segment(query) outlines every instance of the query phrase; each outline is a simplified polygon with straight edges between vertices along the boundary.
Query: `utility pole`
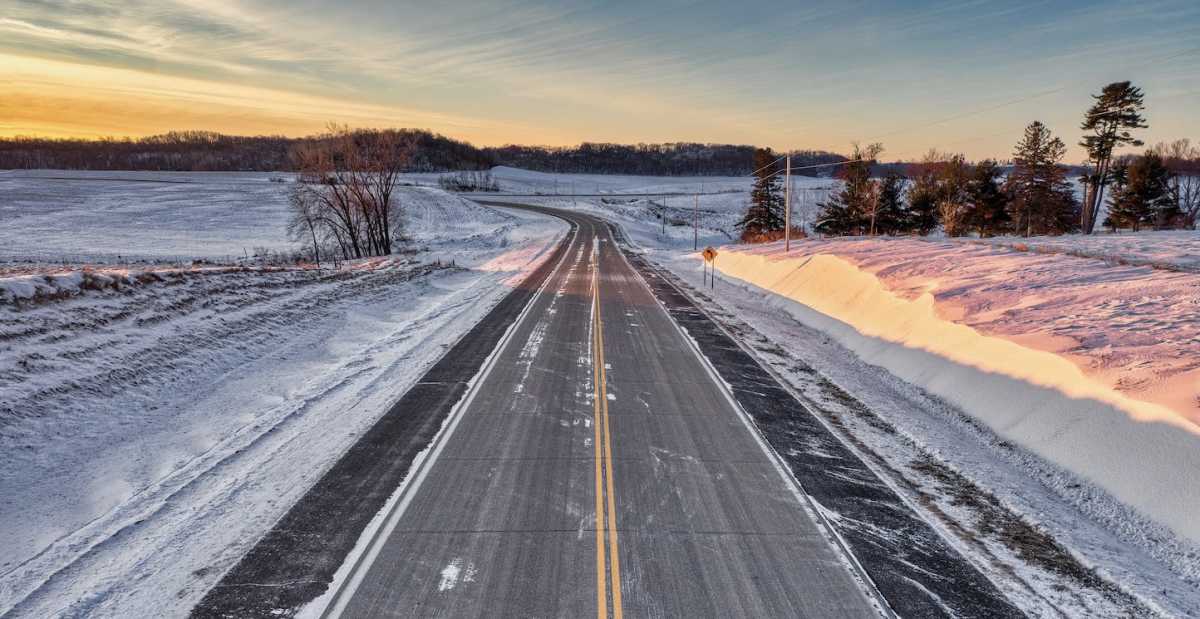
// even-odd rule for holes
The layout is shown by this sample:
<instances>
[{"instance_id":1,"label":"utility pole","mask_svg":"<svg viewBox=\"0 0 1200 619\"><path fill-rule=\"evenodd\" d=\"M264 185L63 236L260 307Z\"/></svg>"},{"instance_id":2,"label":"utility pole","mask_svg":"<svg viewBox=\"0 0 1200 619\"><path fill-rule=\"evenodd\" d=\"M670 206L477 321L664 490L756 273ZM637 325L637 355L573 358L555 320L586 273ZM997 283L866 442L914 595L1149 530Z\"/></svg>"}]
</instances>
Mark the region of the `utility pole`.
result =
<instances>
[{"instance_id":1,"label":"utility pole","mask_svg":"<svg viewBox=\"0 0 1200 619\"><path fill-rule=\"evenodd\" d=\"M791 175L790 154L786 156L785 165L785 253L790 252L790 238L791 226L790 222L792 209L791 202Z\"/></svg>"},{"instance_id":2,"label":"utility pole","mask_svg":"<svg viewBox=\"0 0 1200 619\"><path fill-rule=\"evenodd\" d=\"M694 215L693 221L694 233L694 250L698 250L698 203L699 195L698 192L695 196Z\"/></svg>"}]
</instances>

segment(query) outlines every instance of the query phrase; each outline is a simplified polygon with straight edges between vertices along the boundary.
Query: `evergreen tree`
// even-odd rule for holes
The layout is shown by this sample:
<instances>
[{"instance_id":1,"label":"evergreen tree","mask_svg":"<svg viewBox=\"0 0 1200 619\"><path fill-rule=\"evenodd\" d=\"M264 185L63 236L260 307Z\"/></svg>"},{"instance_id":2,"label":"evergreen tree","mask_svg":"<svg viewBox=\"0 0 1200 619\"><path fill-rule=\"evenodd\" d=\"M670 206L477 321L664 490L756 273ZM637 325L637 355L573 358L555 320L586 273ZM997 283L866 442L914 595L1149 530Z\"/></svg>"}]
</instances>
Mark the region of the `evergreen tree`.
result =
<instances>
[{"instance_id":1,"label":"evergreen tree","mask_svg":"<svg viewBox=\"0 0 1200 619\"><path fill-rule=\"evenodd\" d=\"M851 160L842 166L837 175L843 184L842 189L830 195L826 201L819 204L821 210L813 229L823 234L836 235L864 234L870 230L871 214L876 210L878 186L870 177L870 169L883 146L877 144L872 144L862 150L856 143Z\"/></svg>"},{"instance_id":2,"label":"evergreen tree","mask_svg":"<svg viewBox=\"0 0 1200 619\"><path fill-rule=\"evenodd\" d=\"M749 241L761 238L769 233L783 230L785 225L785 200L781 189L782 171L782 164L770 149L755 149L754 159L755 175L756 179L751 194L751 202L744 217L736 225L742 232L743 240Z\"/></svg>"},{"instance_id":3,"label":"evergreen tree","mask_svg":"<svg viewBox=\"0 0 1200 619\"><path fill-rule=\"evenodd\" d=\"M1091 173L1083 177L1087 191L1081 219L1082 230L1086 235L1093 232L1100 206L1103 202L1105 187L1110 183L1114 149L1122 145L1141 146L1143 142L1133 137L1129 130L1147 128L1144 117L1140 113L1144 108L1142 91L1125 81L1112 83L1104 87L1101 94L1092 96L1096 101L1086 113L1081 129L1089 132L1079 144L1086 149L1093 168Z\"/></svg>"},{"instance_id":4,"label":"evergreen tree","mask_svg":"<svg viewBox=\"0 0 1200 619\"><path fill-rule=\"evenodd\" d=\"M968 185L969 219L968 224L975 229L982 238L999 234L1009 229L1011 221L1008 211L1009 198L1002 188L1001 179L1003 172L995 160L987 159L976 165Z\"/></svg>"},{"instance_id":5,"label":"evergreen tree","mask_svg":"<svg viewBox=\"0 0 1200 619\"><path fill-rule=\"evenodd\" d=\"M1123 227L1134 228L1138 218L1137 214L1126 210L1128 203L1115 203L1111 199L1103 225L1112 232L1116 232ZM1128 181L1128 162L1122 160L1114 163L1109 175L1109 183L1112 188L1112 194L1116 195L1122 192Z\"/></svg>"},{"instance_id":6,"label":"evergreen tree","mask_svg":"<svg viewBox=\"0 0 1200 619\"><path fill-rule=\"evenodd\" d=\"M937 212L938 198L936 179L931 173L923 173L914 178L908 190L908 205L907 231L926 236L938 226L938 216Z\"/></svg>"},{"instance_id":7,"label":"evergreen tree","mask_svg":"<svg viewBox=\"0 0 1200 619\"><path fill-rule=\"evenodd\" d=\"M1136 232L1144 225L1162 228L1172 226L1181 213L1172 192L1172 174L1161 157L1152 151L1148 151L1126 167L1120 168L1110 202L1108 226L1115 228L1129 226Z\"/></svg>"},{"instance_id":8,"label":"evergreen tree","mask_svg":"<svg viewBox=\"0 0 1200 619\"><path fill-rule=\"evenodd\" d=\"M1073 189L1066 178L1066 170L1058 165L1067 150L1062 140L1053 136L1049 129L1040 122L1035 121L1025 128L1024 136L1014 152L1014 163L1006 187L1012 197L1010 212L1016 231L1025 235L1044 234L1061 234L1075 229L1079 208Z\"/></svg>"}]
</instances>

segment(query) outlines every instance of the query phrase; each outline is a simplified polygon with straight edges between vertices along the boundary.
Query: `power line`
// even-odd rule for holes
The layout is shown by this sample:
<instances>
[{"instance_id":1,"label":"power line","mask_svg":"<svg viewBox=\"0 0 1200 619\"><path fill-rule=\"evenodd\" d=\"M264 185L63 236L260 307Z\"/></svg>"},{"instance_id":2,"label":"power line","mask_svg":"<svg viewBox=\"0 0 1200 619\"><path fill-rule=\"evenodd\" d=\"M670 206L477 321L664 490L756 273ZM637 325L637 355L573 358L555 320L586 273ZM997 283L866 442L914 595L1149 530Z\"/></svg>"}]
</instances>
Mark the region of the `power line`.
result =
<instances>
[{"instance_id":1,"label":"power line","mask_svg":"<svg viewBox=\"0 0 1200 619\"><path fill-rule=\"evenodd\" d=\"M783 159L788 155L782 155L771 162L751 172L748 176L754 176L760 171L776 164L782 159Z\"/></svg>"},{"instance_id":2,"label":"power line","mask_svg":"<svg viewBox=\"0 0 1200 619\"><path fill-rule=\"evenodd\" d=\"M875 161L860 158L858 159L849 160L820 164L815 164L803 166L794 166L787 169L780 169L765 177L763 177L764 180L771 178L779 174L791 171L813 169L825 167L831 167L853 163L869 161Z\"/></svg>"},{"instance_id":3,"label":"power line","mask_svg":"<svg viewBox=\"0 0 1200 619\"><path fill-rule=\"evenodd\" d=\"M870 142L879 141L880 138L888 137L907 132L931 127L980 114L993 111L1066 90L1068 85L1022 97L992 106L951 116L924 124L913 126L882 134L867 141Z\"/></svg>"}]
</instances>

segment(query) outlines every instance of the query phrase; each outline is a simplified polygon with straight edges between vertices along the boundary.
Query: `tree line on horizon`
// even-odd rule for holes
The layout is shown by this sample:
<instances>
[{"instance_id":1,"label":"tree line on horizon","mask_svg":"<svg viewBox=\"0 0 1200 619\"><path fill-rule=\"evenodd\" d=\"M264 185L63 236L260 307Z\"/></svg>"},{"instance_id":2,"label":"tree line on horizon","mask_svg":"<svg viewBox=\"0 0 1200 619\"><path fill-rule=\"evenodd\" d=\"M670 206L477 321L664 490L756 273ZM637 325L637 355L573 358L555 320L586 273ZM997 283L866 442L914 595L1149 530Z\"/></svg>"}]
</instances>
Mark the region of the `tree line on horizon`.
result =
<instances>
[{"instance_id":1,"label":"tree line on horizon","mask_svg":"<svg viewBox=\"0 0 1200 619\"><path fill-rule=\"evenodd\" d=\"M645 175L652 176L744 176L751 172L754 146L684 142L660 144L620 144L587 142L570 147L508 145L497 147L480 147L425 130L397 129L415 147L405 172L447 172L484 170L501 165L543 172ZM0 169L140 170L146 171L296 171L294 153L322 140L321 134L297 138L278 136L236 136L204 131L177 131L143 138L65 139L17 137L0 139ZM846 161L843 155L817 150L795 151L796 160L807 165Z\"/></svg>"},{"instance_id":2,"label":"tree line on horizon","mask_svg":"<svg viewBox=\"0 0 1200 619\"><path fill-rule=\"evenodd\" d=\"M917 163L879 165L882 144L854 145L853 153L834 175L843 182L820 206L812 231L831 236L926 235L940 228L948 236L1017 234L1027 236L1094 232L1098 223L1109 230L1195 228L1200 218L1200 148L1185 139L1159 144L1139 154L1117 154L1117 147L1145 145L1132 131L1146 128L1142 91L1127 81L1106 85L1085 113L1081 143L1089 159L1077 181L1084 188L1081 200L1070 179L1073 168L1062 163L1067 145L1039 120L1028 124L1008 166L991 159L972 164L962 155L931 150ZM781 157L766 149L756 151L756 180L747 212L738 225L746 242L780 239L785 228ZM1100 222L1101 206L1107 206L1107 216Z\"/></svg>"},{"instance_id":3,"label":"tree line on horizon","mask_svg":"<svg viewBox=\"0 0 1200 619\"><path fill-rule=\"evenodd\" d=\"M174 131L142 138L63 139L18 137L0 139L0 169L132 170L137 171L298 171L296 153L326 140L325 133L297 138L281 136L235 136L206 131ZM492 158L471 144L424 130L406 129L387 129L414 145L412 156L406 160L406 171L426 172L430 171L487 169L494 165Z\"/></svg>"},{"instance_id":4,"label":"tree line on horizon","mask_svg":"<svg viewBox=\"0 0 1200 619\"><path fill-rule=\"evenodd\" d=\"M648 176L745 176L753 171L751 164L756 150L754 146L687 142L655 144L624 144L586 142L573 147L518 146L514 145L483 149L494 155L497 164L542 172L563 173L622 174ZM796 150L792 154L798 165L830 164L845 161L846 157L840 154L817 150ZM815 176L818 172L814 170L809 174Z\"/></svg>"}]
</instances>

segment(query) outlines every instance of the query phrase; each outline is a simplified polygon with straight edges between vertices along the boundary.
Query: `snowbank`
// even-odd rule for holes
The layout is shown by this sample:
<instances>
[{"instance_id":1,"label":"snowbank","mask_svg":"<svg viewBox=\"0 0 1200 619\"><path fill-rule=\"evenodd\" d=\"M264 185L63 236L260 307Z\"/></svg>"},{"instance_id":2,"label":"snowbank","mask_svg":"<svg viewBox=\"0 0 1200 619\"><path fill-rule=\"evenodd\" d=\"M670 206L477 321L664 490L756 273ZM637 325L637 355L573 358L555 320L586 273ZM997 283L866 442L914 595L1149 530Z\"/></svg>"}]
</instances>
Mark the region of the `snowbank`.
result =
<instances>
[{"instance_id":1,"label":"snowbank","mask_svg":"<svg viewBox=\"0 0 1200 619\"><path fill-rule=\"evenodd\" d=\"M777 304L805 324L824 330L862 358L959 406L1002 436L1054 464L1092 481L1115 497L1192 541L1200 541L1200 482L1193 473L1200 468L1200 426L1196 425L1197 372L1194 367L1160 383L1155 403L1114 389L1123 377L1099 368L1082 368L1060 351L1080 352L1078 342L1054 333L1066 323L1042 323L1039 311L1026 311L1064 294L1078 305L1054 304L1050 312L1069 322L1092 311L1121 313L1089 296L1071 296L1070 283L1088 275L1085 262L1113 271L1103 263L1060 256L1049 257L945 243L943 261L918 259L937 245L923 241L862 241L800 242L786 258L777 244L751 249L726 247L716 262L719 271L778 294ZM1140 289L1158 283L1160 298L1141 301L1155 304L1162 321L1176 317L1174 344L1182 365L1194 364L1195 314L1177 304L1195 303L1200 284L1195 275L1143 272L1085 282L1089 288L1119 303L1123 285ZM1114 343L1153 324L1148 321L1111 325L1098 354L1121 355ZM982 286L982 272L993 273L1005 282ZM1045 260L1060 262L1055 270ZM1181 395L1191 395L1191 408Z\"/></svg>"}]
</instances>

